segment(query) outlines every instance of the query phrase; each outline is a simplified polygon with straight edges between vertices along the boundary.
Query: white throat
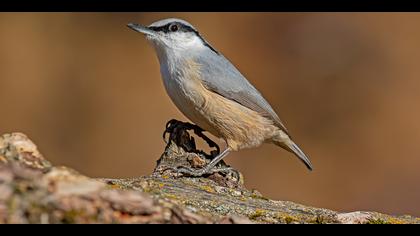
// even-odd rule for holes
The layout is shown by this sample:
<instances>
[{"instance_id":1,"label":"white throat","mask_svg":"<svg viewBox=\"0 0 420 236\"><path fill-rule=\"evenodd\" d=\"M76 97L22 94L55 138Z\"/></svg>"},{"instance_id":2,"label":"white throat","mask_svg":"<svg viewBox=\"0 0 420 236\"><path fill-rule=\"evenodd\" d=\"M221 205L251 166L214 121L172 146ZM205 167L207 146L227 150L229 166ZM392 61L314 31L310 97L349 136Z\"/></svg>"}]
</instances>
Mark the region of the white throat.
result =
<instances>
[{"instance_id":1,"label":"white throat","mask_svg":"<svg viewBox=\"0 0 420 236\"><path fill-rule=\"evenodd\" d=\"M177 66L177 64L190 59L195 55L203 50L207 49L199 37L194 37L186 38L181 35L176 38L151 39L152 44L157 54L161 67L166 67L170 70Z\"/></svg>"}]
</instances>

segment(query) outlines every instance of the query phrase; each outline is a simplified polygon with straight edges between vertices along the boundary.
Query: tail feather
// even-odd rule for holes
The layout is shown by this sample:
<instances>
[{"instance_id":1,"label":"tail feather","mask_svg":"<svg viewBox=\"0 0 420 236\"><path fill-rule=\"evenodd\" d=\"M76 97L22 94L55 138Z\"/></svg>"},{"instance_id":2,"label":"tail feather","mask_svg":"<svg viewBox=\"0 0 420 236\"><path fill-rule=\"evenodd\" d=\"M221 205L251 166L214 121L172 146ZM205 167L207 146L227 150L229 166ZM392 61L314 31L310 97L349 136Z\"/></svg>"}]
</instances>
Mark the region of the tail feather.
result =
<instances>
[{"instance_id":1,"label":"tail feather","mask_svg":"<svg viewBox=\"0 0 420 236\"><path fill-rule=\"evenodd\" d=\"M293 142L287 147L291 149L289 150L294 153L306 166L308 169L312 171L313 169L312 165L309 159L301 149Z\"/></svg>"},{"instance_id":2,"label":"tail feather","mask_svg":"<svg viewBox=\"0 0 420 236\"><path fill-rule=\"evenodd\" d=\"M281 141L274 141L275 144L285 149L294 154L305 164L308 169L312 171L313 169L312 165L308 157L292 140L288 137L286 140L284 139Z\"/></svg>"}]
</instances>

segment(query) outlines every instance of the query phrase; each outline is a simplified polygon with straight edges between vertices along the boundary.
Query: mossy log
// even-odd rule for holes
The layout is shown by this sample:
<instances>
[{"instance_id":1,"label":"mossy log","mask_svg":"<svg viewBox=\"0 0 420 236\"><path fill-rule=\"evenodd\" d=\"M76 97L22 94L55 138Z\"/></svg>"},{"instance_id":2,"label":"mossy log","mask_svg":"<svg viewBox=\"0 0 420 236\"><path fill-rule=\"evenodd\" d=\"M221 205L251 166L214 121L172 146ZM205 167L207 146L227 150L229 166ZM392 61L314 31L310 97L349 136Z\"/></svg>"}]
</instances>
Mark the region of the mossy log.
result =
<instances>
[{"instance_id":1,"label":"mossy log","mask_svg":"<svg viewBox=\"0 0 420 236\"><path fill-rule=\"evenodd\" d=\"M362 212L340 213L332 210L310 207L287 201L279 201L267 199L256 191L247 190L243 185L243 176L236 171L218 172L201 178L182 176L173 171L174 167L181 165L198 168L208 162L204 155L186 151L185 145L194 141L188 134L182 133L183 138L170 140L153 173L149 176L126 179L97 179L84 176L74 170L64 167L55 167L41 155L34 143L21 133L13 133L0 136L0 223L382 223L420 223L420 219L409 216L393 216L372 212Z\"/></svg>"}]
</instances>

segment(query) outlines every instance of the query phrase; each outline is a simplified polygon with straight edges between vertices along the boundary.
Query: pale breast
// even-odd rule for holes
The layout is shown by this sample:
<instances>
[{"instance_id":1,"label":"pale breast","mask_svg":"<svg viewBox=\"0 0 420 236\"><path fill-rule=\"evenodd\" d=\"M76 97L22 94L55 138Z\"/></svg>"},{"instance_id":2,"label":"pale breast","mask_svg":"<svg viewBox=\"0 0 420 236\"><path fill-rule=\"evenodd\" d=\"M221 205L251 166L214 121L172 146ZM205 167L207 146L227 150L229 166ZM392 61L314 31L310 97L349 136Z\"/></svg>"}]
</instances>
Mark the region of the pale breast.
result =
<instances>
[{"instance_id":1,"label":"pale breast","mask_svg":"<svg viewBox=\"0 0 420 236\"><path fill-rule=\"evenodd\" d=\"M207 100L202 91L202 84L191 75L197 73L196 68L188 69L190 67L181 67L184 68L188 68L183 71L172 71L165 67L161 67L161 73L163 78L163 82L167 93L173 102L176 106L186 117L199 126L203 129L217 136L217 133L204 117L200 110L204 107ZM192 66L193 64L189 65Z\"/></svg>"}]
</instances>

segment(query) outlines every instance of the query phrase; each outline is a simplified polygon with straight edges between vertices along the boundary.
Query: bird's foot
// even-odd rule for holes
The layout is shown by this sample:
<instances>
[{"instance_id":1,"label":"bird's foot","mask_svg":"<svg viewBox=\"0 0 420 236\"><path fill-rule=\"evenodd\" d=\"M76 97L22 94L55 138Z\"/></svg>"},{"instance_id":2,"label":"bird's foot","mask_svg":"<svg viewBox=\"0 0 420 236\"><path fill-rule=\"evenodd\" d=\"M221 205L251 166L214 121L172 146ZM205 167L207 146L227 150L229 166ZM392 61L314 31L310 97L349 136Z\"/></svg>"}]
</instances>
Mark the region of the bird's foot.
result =
<instances>
[{"instance_id":1,"label":"bird's foot","mask_svg":"<svg viewBox=\"0 0 420 236\"><path fill-rule=\"evenodd\" d=\"M172 119L166 123L166 128L163 134L163 138L166 144L170 144L172 140L179 146L183 148L186 152L192 152L203 155L207 158L211 159L216 156L220 154L220 148L217 144L204 134L202 133L205 131L198 126L187 122L177 121L179 120ZM204 140L208 144L210 148L216 148L213 150L208 154L201 150L197 150L195 142L194 137L189 135L188 130L192 130L196 135ZM169 135L168 141L165 140L168 133Z\"/></svg>"}]
</instances>

